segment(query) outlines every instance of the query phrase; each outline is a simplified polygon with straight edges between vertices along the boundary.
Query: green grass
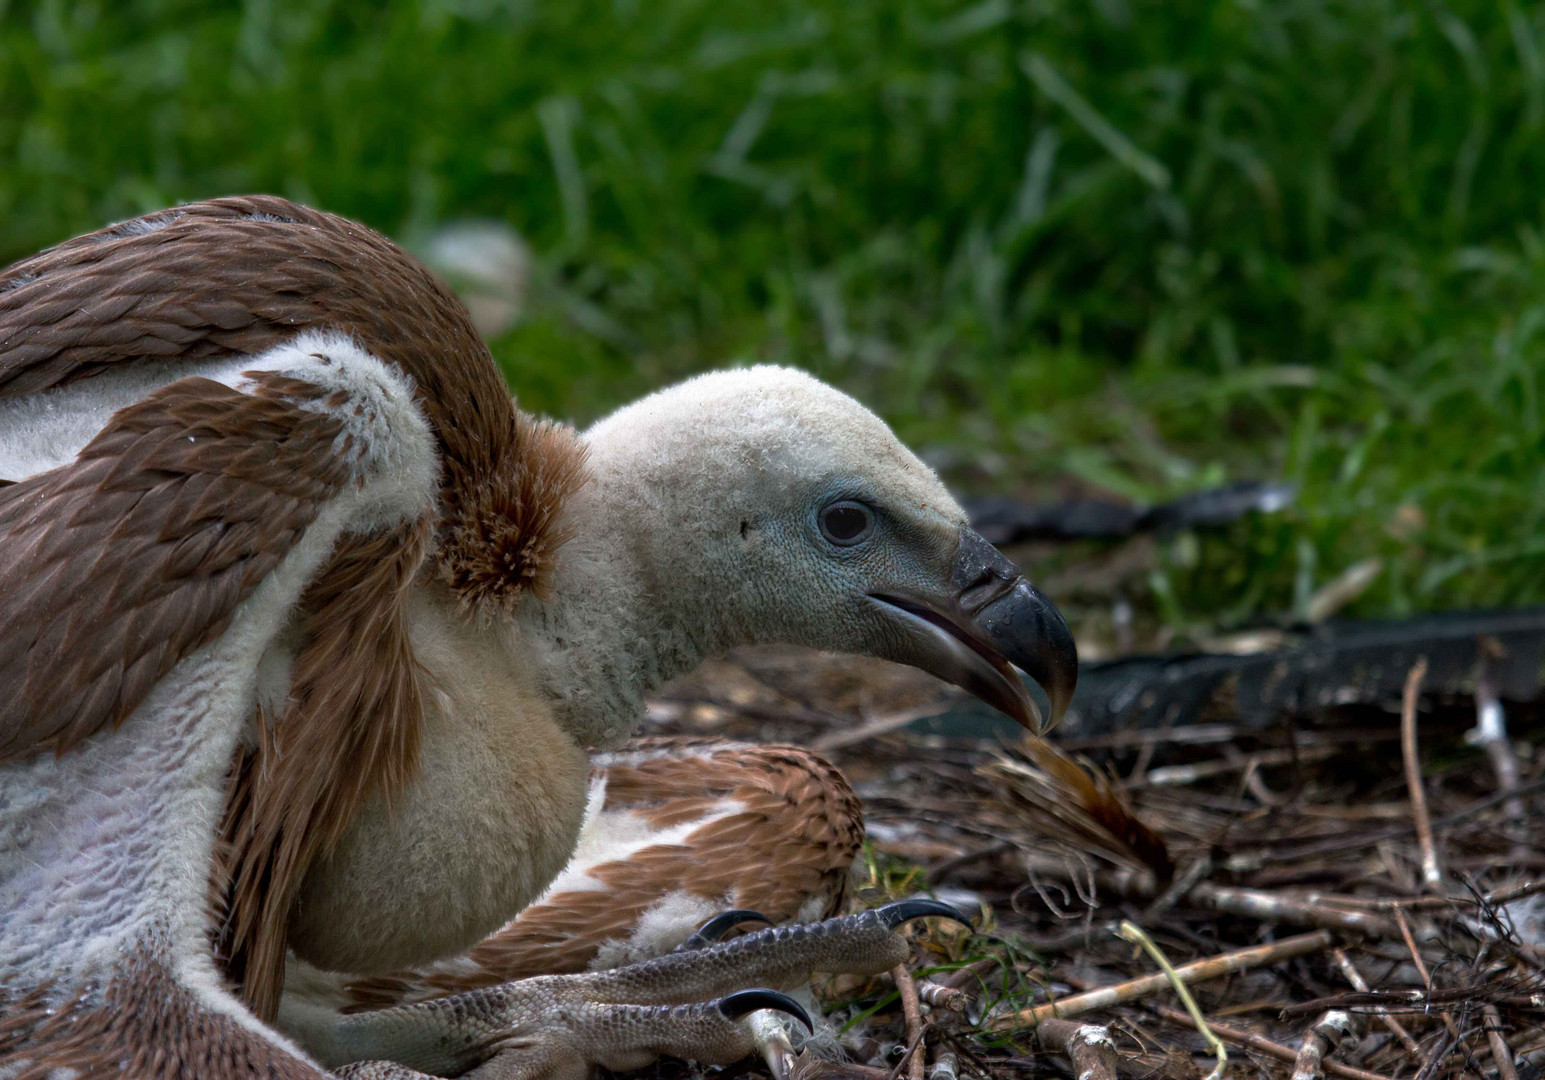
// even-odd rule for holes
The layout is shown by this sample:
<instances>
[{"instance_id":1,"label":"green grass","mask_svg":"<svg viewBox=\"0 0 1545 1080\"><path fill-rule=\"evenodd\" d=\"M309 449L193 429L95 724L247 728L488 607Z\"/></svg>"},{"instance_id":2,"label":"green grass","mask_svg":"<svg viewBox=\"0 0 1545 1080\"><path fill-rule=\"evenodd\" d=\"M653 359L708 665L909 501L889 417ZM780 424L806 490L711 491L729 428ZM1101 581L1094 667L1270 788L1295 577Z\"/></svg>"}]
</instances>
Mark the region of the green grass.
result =
<instances>
[{"instance_id":1,"label":"green grass","mask_svg":"<svg viewBox=\"0 0 1545 1080\"><path fill-rule=\"evenodd\" d=\"M1545 355L1545 11L1511 0L1398 3L1393 0L989 0L968 6L910 0L653 1L422 0L415 4L258 0L239 5L142 0L0 3L0 261L121 216L187 199L261 188L350 214L410 241L444 220L483 216L513 223L543 257L540 310L494 347L526 405L583 420L666 380L710 366L764 359L798 364L846 386L882 411L912 444L944 453L960 487L1094 490L1150 500L1233 478L1286 476L1303 486L1297 508L1209 539L1171 543L1150 582L1155 606L1177 625L1225 624L1301 607L1306 594L1361 558L1386 561L1356 609L1367 614L1545 600L1541 384Z\"/></svg>"}]
</instances>

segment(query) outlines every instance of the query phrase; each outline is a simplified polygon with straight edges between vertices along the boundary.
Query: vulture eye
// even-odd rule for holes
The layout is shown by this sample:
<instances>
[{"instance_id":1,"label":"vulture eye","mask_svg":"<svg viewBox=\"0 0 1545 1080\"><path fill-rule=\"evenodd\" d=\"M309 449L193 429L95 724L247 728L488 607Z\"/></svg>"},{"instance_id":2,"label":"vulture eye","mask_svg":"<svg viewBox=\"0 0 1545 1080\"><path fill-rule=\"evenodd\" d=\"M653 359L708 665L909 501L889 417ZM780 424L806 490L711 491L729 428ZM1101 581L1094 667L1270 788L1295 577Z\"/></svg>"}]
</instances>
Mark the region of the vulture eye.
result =
<instances>
[{"instance_id":1,"label":"vulture eye","mask_svg":"<svg viewBox=\"0 0 1545 1080\"><path fill-rule=\"evenodd\" d=\"M839 546L853 546L867 539L874 527L874 518L869 508L858 502L845 500L832 503L822 510L819 517L820 530L827 541Z\"/></svg>"}]
</instances>

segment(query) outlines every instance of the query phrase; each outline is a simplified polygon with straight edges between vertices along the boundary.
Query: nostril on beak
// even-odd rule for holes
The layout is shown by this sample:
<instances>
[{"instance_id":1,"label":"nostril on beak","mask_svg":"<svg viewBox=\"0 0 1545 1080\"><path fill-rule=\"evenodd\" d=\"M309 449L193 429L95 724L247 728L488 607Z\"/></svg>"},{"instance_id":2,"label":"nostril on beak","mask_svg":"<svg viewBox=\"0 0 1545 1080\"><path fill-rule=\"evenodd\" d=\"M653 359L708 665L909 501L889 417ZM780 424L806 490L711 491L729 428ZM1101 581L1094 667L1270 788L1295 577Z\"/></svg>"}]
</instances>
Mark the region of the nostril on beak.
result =
<instances>
[{"instance_id":1,"label":"nostril on beak","mask_svg":"<svg viewBox=\"0 0 1545 1080\"><path fill-rule=\"evenodd\" d=\"M952 585L956 588L958 603L967 614L974 616L983 608L1015 587L1022 576L1019 568L987 541L973 532L967 530L962 532L952 574Z\"/></svg>"}]
</instances>

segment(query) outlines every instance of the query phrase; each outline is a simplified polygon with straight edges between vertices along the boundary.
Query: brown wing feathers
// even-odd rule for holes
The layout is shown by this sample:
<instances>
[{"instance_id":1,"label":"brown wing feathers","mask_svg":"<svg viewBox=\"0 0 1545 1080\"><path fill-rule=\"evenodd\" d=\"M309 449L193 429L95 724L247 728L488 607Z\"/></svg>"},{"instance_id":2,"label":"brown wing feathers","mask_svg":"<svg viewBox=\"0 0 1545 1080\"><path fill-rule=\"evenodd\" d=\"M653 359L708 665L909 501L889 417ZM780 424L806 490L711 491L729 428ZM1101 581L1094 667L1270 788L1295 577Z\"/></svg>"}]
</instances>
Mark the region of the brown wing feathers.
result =
<instances>
[{"instance_id":1,"label":"brown wing feathers","mask_svg":"<svg viewBox=\"0 0 1545 1080\"><path fill-rule=\"evenodd\" d=\"M0 683L0 760L46 745L62 752L103 726L121 721L182 656L223 633L233 611L281 559L347 474L330 451L340 425L296 406L289 396L242 393L210 380L188 378L115 415L73 464L0 489Z\"/></svg>"},{"instance_id":2,"label":"brown wing feathers","mask_svg":"<svg viewBox=\"0 0 1545 1080\"><path fill-rule=\"evenodd\" d=\"M406 372L418 386L422 405L440 443L444 473L437 565L468 602L512 603L527 587L540 590L562 538L555 511L583 479L581 444L569 429L537 423L513 408L503 379L461 304L442 282L394 244L359 224L269 195L217 199L156 213L64 242L0 273L0 397L29 393L81 379L115 365L145 359L176 360L259 353L311 327L349 335L370 353Z\"/></svg>"},{"instance_id":3,"label":"brown wing feathers","mask_svg":"<svg viewBox=\"0 0 1545 1080\"><path fill-rule=\"evenodd\" d=\"M57 1080L61 1077L78 1077L84 1080L163 1080L166 1076L222 1078L261 1077L265 1080L318 1080L318 1070L246 1028L241 1022L198 1001L168 965L163 949L144 942L120 958L121 970L109 981L62 1002L45 988L6 1001L0 1013L0 1074L11 1080Z\"/></svg>"},{"instance_id":4,"label":"brown wing feathers","mask_svg":"<svg viewBox=\"0 0 1545 1080\"><path fill-rule=\"evenodd\" d=\"M438 572L470 605L507 607L528 589L540 594L563 536L559 510L584 477L582 448L572 431L521 415L459 301L420 264L362 225L266 195L215 200L153 214L68 241L0 272L0 397L28 394L87 378L121 364L261 353L309 328L344 334L412 378L441 453L440 520L377 536L346 537L304 597L301 647L286 710L263 721L259 747L236 765L226 827L232 877L225 943L259 1013L271 1016L282 971L284 918L306 863L335 840L371 793L403 782L416 752L419 693L399 600L431 547ZM275 565L343 476L326 452L337 430L316 414L201 380L182 380L118 414L73 465L0 488L0 685L23 688L0 705L0 760L48 745L60 750L129 713L178 658L222 633L233 609Z\"/></svg>"},{"instance_id":5,"label":"brown wing feathers","mask_svg":"<svg viewBox=\"0 0 1545 1080\"><path fill-rule=\"evenodd\" d=\"M303 598L302 644L294 667L287 707L279 716L260 716L258 748L237 762L223 833L230 854L231 890L223 946L229 957L228 972L259 1016L273 1017L282 985L290 903L311 860L334 844L367 798L383 787L389 796L409 778L418 748L420 705L419 671L412 655L402 597L413 581L429 536L425 522L383 534L346 538Z\"/></svg>"}]
</instances>

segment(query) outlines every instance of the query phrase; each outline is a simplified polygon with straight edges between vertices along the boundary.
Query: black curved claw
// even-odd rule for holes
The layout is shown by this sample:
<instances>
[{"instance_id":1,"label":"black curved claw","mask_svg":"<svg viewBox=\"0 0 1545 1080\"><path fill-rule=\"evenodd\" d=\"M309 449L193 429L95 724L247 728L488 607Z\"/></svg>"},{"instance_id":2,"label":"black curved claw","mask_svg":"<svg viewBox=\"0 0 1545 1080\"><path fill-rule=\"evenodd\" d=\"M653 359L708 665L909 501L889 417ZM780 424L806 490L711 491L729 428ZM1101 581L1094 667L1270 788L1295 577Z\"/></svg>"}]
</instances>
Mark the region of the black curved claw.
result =
<instances>
[{"instance_id":1,"label":"black curved claw","mask_svg":"<svg viewBox=\"0 0 1545 1080\"><path fill-rule=\"evenodd\" d=\"M786 1013L802 1023L808 1031L813 1032L813 1024L807 1012L797 1001L785 994L770 989L760 988L736 992L719 999L717 1006L722 1015L731 1020L738 1020L752 1012L764 1009L772 1009Z\"/></svg>"},{"instance_id":2,"label":"black curved claw","mask_svg":"<svg viewBox=\"0 0 1545 1080\"><path fill-rule=\"evenodd\" d=\"M683 951L695 949L720 941L728 931L741 923L755 921L771 925L772 920L760 912L748 909L732 909L717 914L705 922L677 947Z\"/></svg>"},{"instance_id":3,"label":"black curved claw","mask_svg":"<svg viewBox=\"0 0 1545 1080\"><path fill-rule=\"evenodd\" d=\"M940 901L924 898L913 898L886 905L874 910L889 929L893 929L913 919L930 916L947 918L970 927L970 921L953 907Z\"/></svg>"}]
</instances>

